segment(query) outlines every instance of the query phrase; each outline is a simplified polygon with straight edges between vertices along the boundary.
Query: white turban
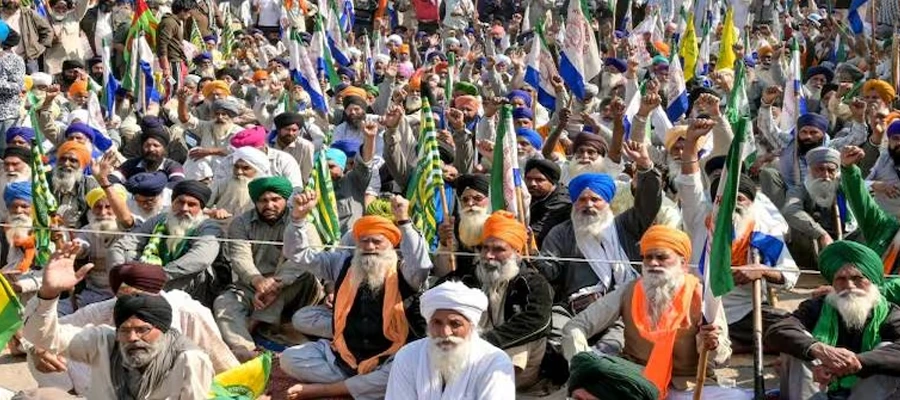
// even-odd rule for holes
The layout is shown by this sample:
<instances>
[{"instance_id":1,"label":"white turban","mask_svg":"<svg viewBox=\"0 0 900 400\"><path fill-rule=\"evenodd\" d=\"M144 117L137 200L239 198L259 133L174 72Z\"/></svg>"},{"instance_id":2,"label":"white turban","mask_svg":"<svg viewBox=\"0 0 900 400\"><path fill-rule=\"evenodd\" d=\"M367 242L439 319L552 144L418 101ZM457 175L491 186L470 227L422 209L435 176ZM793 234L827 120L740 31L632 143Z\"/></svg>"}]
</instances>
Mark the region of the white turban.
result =
<instances>
[{"instance_id":1,"label":"white turban","mask_svg":"<svg viewBox=\"0 0 900 400\"><path fill-rule=\"evenodd\" d=\"M461 314L473 324L479 324L482 313L488 308L488 300L484 293L480 290L467 287L465 284L455 281L449 281L432 288L423 293L420 299L420 309L427 322L430 321L436 310L449 310L457 312Z\"/></svg>"},{"instance_id":2,"label":"white turban","mask_svg":"<svg viewBox=\"0 0 900 400\"><path fill-rule=\"evenodd\" d=\"M598 95L599 91L599 90L598 86L590 83L586 83L584 86L585 93L588 95L593 97Z\"/></svg>"},{"instance_id":3,"label":"white turban","mask_svg":"<svg viewBox=\"0 0 900 400\"><path fill-rule=\"evenodd\" d=\"M201 77L196 75L190 74L185 77L185 83L187 83L193 86L195 86L199 84L201 79Z\"/></svg>"},{"instance_id":4,"label":"white turban","mask_svg":"<svg viewBox=\"0 0 900 400\"><path fill-rule=\"evenodd\" d=\"M386 42L389 44L393 44L398 46L402 44L403 42L402 38L398 35L394 34L387 36Z\"/></svg>"},{"instance_id":5,"label":"white turban","mask_svg":"<svg viewBox=\"0 0 900 400\"><path fill-rule=\"evenodd\" d=\"M33 86L50 86L52 83L52 77L48 74L40 72L36 72L31 75L33 84Z\"/></svg>"},{"instance_id":6,"label":"white turban","mask_svg":"<svg viewBox=\"0 0 900 400\"><path fill-rule=\"evenodd\" d=\"M212 168L207 161L198 161L188 160L183 167L186 180L197 180L197 181L209 178L213 178L214 174Z\"/></svg>"},{"instance_id":7,"label":"white turban","mask_svg":"<svg viewBox=\"0 0 900 400\"><path fill-rule=\"evenodd\" d=\"M88 125L90 121L90 114L88 110L84 109L78 109L73 111L69 115L69 122L70 124L74 122L79 121Z\"/></svg>"},{"instance_id":8,"label":"white turban","mask_svg":"<svg viewBox=\"0 0 900 400\"><path fill-rule=\"evenodd\" d=\"M236 162L242 160L246 162L260 173L266 176L270 175L270 163L267 154L258 149L251 146L245 146L235 150L233 154L233 160Z\"/></svg>"},{"instance_id":9,"label":"white turban","mask_svg":"<svg viewBox=\"0 0 900 400\"><path fill-rule=\"evenodd\" d=\"M505 55L501 54L502 55L496 55L495 58L495 63L498 64L504 64L508 66L511 65L511 58Z\"/></svg>"},{"instance_id":10,"label":"white turban","mask_svg":"<svg viewBox=\"0 0 900 400\"><path fill-rule=\"evenodd\" d=\"M374 58L376 62L381 62L385 64L390 63L391 59L389 55L383 54L376 54Z\"/></svg>"}]
</instances>

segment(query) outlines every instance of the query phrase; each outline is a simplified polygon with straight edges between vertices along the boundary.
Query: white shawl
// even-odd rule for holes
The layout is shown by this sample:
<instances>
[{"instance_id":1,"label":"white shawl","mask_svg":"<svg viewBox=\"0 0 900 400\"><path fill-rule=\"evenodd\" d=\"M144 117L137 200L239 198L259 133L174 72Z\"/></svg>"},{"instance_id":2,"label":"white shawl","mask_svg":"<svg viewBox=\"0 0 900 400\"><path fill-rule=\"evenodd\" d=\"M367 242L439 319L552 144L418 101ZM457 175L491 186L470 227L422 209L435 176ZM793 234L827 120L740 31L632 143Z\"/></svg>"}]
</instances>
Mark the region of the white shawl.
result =
<instances>
[{"instance_id":1,"label":"white shawl","mask_svg":"<svg viewBox=\"0 0 900 400\"><path fill-rule=\"evenodd\" d=\"M416 343L409 345L411 350L417 353L413 358L417 361L415 368L415 398L419 400L449 400L478 399L490 400L497 399L515 399L515 393L514 374L511 360L504 352L479 337L473 337L466 367L455 380L448 385L444 386L440 374L431 368L428 346L428 338L422 339ZM400 398L404 394L399 391L389 390L397 388L389 384L388 398Z\"/></svg>"},{"instance_id":2,"label":"white shawl","mask_svg":"<svg viewBox=\"0 0 900 400\"><path fill-rule=\"evenodd\" d=\"M636 277L636 273L629 263L630 259L619 242L615 219L597 236L576 236L576 244L586 260L597 260L588 262L592 269L599 278L599 282L591 292L597 292L606 293L611 289L614 282L619 285L632 280ZM611 263L605 261L622 261L618 263Z\"/></svg>"}]
</instances>

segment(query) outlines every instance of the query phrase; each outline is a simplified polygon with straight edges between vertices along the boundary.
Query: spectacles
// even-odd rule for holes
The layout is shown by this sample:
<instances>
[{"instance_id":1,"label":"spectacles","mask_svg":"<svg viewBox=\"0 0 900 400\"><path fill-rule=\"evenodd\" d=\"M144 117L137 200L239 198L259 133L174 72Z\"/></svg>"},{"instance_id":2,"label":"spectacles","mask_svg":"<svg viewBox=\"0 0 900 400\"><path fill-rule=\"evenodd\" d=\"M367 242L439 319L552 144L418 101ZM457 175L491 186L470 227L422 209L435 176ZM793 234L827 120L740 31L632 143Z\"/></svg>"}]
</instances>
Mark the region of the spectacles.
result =
<instances>
[{"instance_id":1,"label":"spectacles","mask_svg":"<svg viewBox=\"0 0 900 400\"><path fill-rule=\"evenodd\" d=\"M151 326L139 326L131 328L125 327L119 327L117 330L117 336L125 338L131 337L132 334L136 334L138 337L143 338L151 332L154 328Z\"/></svg>"}]
</instances>

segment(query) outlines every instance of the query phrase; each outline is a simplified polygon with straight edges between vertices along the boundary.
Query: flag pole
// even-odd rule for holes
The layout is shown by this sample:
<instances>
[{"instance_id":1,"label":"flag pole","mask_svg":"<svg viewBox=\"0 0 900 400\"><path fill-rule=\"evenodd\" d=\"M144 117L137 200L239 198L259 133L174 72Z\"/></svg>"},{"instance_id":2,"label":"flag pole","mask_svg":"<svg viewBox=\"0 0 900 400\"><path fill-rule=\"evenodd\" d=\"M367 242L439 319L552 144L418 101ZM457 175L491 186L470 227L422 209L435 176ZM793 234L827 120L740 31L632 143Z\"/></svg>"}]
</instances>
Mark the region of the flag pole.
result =
<instances>
[{"instance_id":1,"label":"flag pole","mask_svg":"<svg viewBox=\"0 0 900 400\"><path fill-rule=\"evenodd\" d=\"M441 204L444 218L445 221L449 220L449 210L448 201L446 195L446 191L444 187L441 187L439 191L440 191ZM450 272L456 271L456 262L455 253L452 251L453 247L453 239L452 234L449 240L449 245L451 252L449 255L449 266Z\"/></svg>"},{"instance_id":2,"label":"flag pole","mask_svg":"<svg viewBox=\"0 0 900 400\"><path fill-rule=\"evenodd\" d=\"M753 337L754 357L753 361L754 373L754 400L760 400L765 399L765 383L763 373L763 358L762 313L762 279L757 279L752 282L753 320ZM761 259L758 251L754 249L752 253L752 262L757 265Z\"/></svg>"},{"instance_id":3,"label":"flag pole","mask_svg":"<svg viewBox=\"0 0 900 400\"><path fill-rule=\"evenodd\" d=\"M518 219L527 229L528 227L525 216L524 201L522 192L522 188L520 186L516 186L515 190L518 213ZM529 242L525 247L524 252L524 256L528 257L530 252L531 243Z\"/></svg>"},{"instance_id":4,"label":"flag pole","mask_svg":"<svg viewBox=\"0 0 900 400\"><path fill-rule=\"evenodd\" d=\"M704 345L699 356L698 368L696 378L696 385L694 389L693 396L693 400L701 400L702 396L703 387L705 383L707 371L707 367L709 355L709 351Z\"/></svg>"}]
</instances>

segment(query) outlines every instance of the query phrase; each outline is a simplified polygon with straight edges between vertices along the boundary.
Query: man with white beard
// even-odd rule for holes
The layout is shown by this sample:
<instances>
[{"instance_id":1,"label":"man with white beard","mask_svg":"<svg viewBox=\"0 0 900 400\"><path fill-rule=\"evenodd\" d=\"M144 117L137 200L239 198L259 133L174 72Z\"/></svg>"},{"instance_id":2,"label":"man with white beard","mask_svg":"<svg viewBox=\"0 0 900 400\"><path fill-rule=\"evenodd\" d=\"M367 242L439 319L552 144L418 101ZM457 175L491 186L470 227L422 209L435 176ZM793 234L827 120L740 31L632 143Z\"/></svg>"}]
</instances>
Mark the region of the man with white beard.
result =
<instances>
[{"instance_id":1,"label":"man with white beard","mask_svg":"<svg viewBox=\"0 0 900 400\"><path fill-rule=\"evenodd\" d=\"M269 176L282 176L290 180L295 188L302 189L304 180L298 163L290 154L267 145L266 140L269 133L263 126L258 125L249 127L238 132L230 139L230 148L239 149L246 147L252 147L262 152L265 157ZM214 170L214 179L219 179L230 175L234 157L233 154L223 158L218 170Z\"/></svg>"},{"instance_id":2,"label":"man with white beard","mask_svg":"<svg viewBox=\"0 0 900 400\"><path fill-rule=\"evenodd\" d=\"M354 251L340 249L328 252L311 247L306 218L317 203L316 192L307 192L293 196L292 224L285 229L283 253L290 262L324 280L335 283L333 340L324 339L292 347L282 352L281 367L285 373L302 382L287 391L291 399L353 396L357 400L384 398L394 354L403 346L424 333L425 323L413 305L427 278L432 266L428 252L428 244L409 220L409 202L398 195L392 198L391 207L397 223L380 216L366 216L357 220L352 230L357 247Z\"/></svg>"},{"instance_id":3,"label":"man with white beard","mask_svg":"<svg viewBox=\"0 0 900 400\"><path fill-rule=\"evenodd\" d=\"M516 129L517 152L519 165L524 166L531 158L541 158L540 153L543 146L543 140L539 133L533 129L524 127L521 127Z\"/></svg>"},{"instance_id":4,"label":"man with white beard","mask_svg":"<svg viewBox=\"0 0 900 400\"><path fill-rule=\"evenodd\" d=\"M477 326L488 305L488 300L480 290L466 287L463 283L450 281L430 289L421 296L420 303L421 312L428 322L428 337L411 343L403 347L395 356L395 365L391 372L388 384L386 399L396 400L415 399L431 400L450 399L515 399L515 386L513 366L507 354L479 336Z\"/></svg>"},{"instance_id":5,"label":"man with white beard","mask_svg":"<svg viewBox=\"0 0 900 400\"><path fill-rule=\"evenodd\" d=\"M807 110L812 113L819 113L820 109L821 92L824 85L831 82L834 78L834 73L832 69L826 66L816 66L809 68L806 72L806 80L802 88L804 97L806 98Z\"/></svg>"},{"instance_id":6,"label":"man with white beard","mask_svg":"<svg viewBox=\"0 0 900 400\"><path fill-rule=\"evenodd\" d=\"M438 233L439 241L439 251L472 253L476 247L480 245L484 223L490 215L489 178L482 174L465 174L458 177L455 182L455 190L459 194L458 203L458 215L447 218L439 227ZM455 255L455 270L450 270L450 255L444 254L437 254L434 274L439 277L450 276L460 278L473 277L475 272L475 258L467 255Z\"/></svg>"},{"instance_id":7,"label":"man with white beard","mask_svg":"<svg viewBox=\"0 0 900 400\"><path fill-rule=\"evenodd\" d=\"M217 289L213 287L216 283L215 279L223 279L214 271L220 252L220 243L217 239L224 235L219 223L206 217L203 211L210 198L210 189L196 181L186 180L178 183L172 190L172 205L168 211L146 221L132 230L132 234L124 236L112 244L109 253L109 261L112 266L135 260L146 263L160 265L168 274L170 279L166 286L167 290L178 289L188 293L195 299L208 306L212 301Z\"/></svg>"},{"instance_id":8,"label":"man with white beard","mask_svg":"<svg viewBox=\"0 0 900 400\"><path fill-rule=\"evenodd\" d=\"M487 317L482 319L479 325L484 340L505 351L510 357L515 368L515 386L518 393L531 394L539 380L540 367L544 357L551 326L551 311L553 304L552 289L546 279L530 265L523 262L522 255L528 245L528 236L525 226L507 211L496 211L485 221L482 236L482 244L478 258L476 271L477 285L488 297Z\"/></svg>"},{"instance_id":9,"label":"man with white beard","mask_svg":"<svg viewBox=\"0 0 900 400\"><path fill-rule=\"evenodd\" d=\"M240 114L240 106L237 101L229 98L218 99L212 102L212 120L201 120L190 112L187 105L187 93L183 89L179 94L179 102L178 117L185 130L185 135L192 138L186 138L189 145L188 159L185 163L186 169L190 163L205 163L209 165L212 171L216 171L225 156L230 153L229 147L231 138L243 128L232 121ZM197 143L189 143L194 139Z\"/></svg>"},{"instance_id":10,"label":"man with white beard","mask_svg":"<svg viewBox=\"0 0 900 400\"><path fill-rule=\"evenodd\" d=\"M8 184L22 181L26 182L30 182L31 178L31 169L32 157L31 150L12 146L5 149L3 159L3 172L0 176L0 186L4 187ZM0 220L6 220L7 215L7 206L4 200L0 207Z\"/></svg>"},{"instance_id":11,"label":"man with white beard","mask_svg":"<svg viewBox=\"0 0 900 400\"><path fill-rule=\"evenodd\" d=\"M643 261L643 276L611 292L576 316L564 327L563 350L565 358L570 360L578 353L592 350L588 339L606 330L621 318L626 334L621 357L644 367L643 376L654 384L659 392L659 399L690 399L693 394L691 389L696 383L699 355L704 349L709 351L709 372L721 365L732 355L723 308L718 306L710 323L704 323L702 294L703 290L698 278L688 272L688 261L692 257L691 240L684 232L666 226L656 225L647 230L639 242ZM707 385L703 390L703 398L732 399L751 399L739 389L731 389ZM612 376L598 376L597 380L609 380Z\"/></svg>"},{"instance_id":12,"label":"man with white beard","mask_svg":"<svg viewBox=\"0 0 900 400\"><path fill-rule=\"evenodd\" d=\"M900 308L886 300L879 287L884 283L882 261L878 254L862 244L846 241L837 241L822 250L819 267L822 275L833 288L832 293L804 301L793 314L770 327L765 336L766 345L782 353L781 394L791 399L836 398L863 399L883 399L894 398L900 386L900 334Z\"/></svg>"},{"instance_id":13,"label":"man with white beard","mask_svg":"<svg viewBox=\"0 0 900 400\"><path fill-rule=\"evenodd\" d=\"M126 203L135 221L135 225L139 225L146 221L155 217L166 210L170 206L171 190L167 186L167 178L165 174L161 172L143 172L131 176L124 184L125 187L131 195L128 199Z\"/></svg>"},{"instance_id":14,"label":"man with white beard","mask_svg":"<svg viewBox=\"0 0 900 400\"><path fill-rule=\"evenodd\" d=\"M788 191L786 204L781 211L791 230L789 245L791 253L803 269L816 269L818 262L818 249L824 248L833 242L847 237L851 232L850 216L846 201L840 189L840 153L831 147L820 147L809 151L806 158L810 169L803 186L796 186Z\"/></svg>"},{"instance_id":15,"label":"man with white beard","mask_svg":"<svg viewBox=\"0 0 900 400\"><path fill-rule=\"evenodd\" d=\"M88 223L87 218L89 208L85 200L86 194L99 186L94 178L83 174L91 162L90 152L84 144L74 140L68 140L58 147L56 163L51 173L47 178L51 191L59 206L57 213L62 219L64 226L71 228L80 228Z\"/></svg>"},{"instance_id":16,"label":"man with white beard","mask_svg":"<svg viewBox=\"0 0 900 400\"><path fill-rule=\"evenodd\" d=\"M8 215L4 222L11 226L5 227L5 238L10 247L4 270L16 270L24 273L30 270L35 254L35 245L32 230L32 204L33 200L31 188L31 182L20 181L7 184L4 188L3 197ZM26 292L37 290L37 285L24 286L28 283L20 279L20 283L12 282L13 288L20 292Z\"/></svg>"},{"instance_id":17,"label":"man with white beard","mask_svg":"<svg viewBox=\"0 0 900 400\"><path fill-rule=\"evenodd\" d=\"M255 178L269 176L269 162L266 154L255 148L249 146L236 149L230 157L233 161L231 175L226 178L215 180L212 186L211 207L206 212L210 217L219 220L228 220L232 217L243 213L254 206L246 185Z\"/></svg>"}]
</instances>

